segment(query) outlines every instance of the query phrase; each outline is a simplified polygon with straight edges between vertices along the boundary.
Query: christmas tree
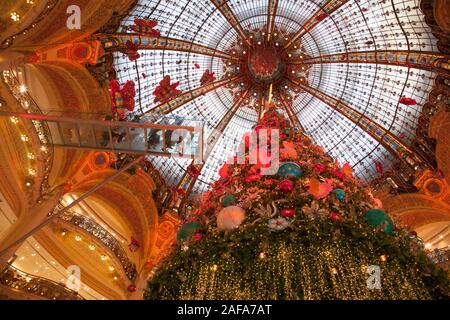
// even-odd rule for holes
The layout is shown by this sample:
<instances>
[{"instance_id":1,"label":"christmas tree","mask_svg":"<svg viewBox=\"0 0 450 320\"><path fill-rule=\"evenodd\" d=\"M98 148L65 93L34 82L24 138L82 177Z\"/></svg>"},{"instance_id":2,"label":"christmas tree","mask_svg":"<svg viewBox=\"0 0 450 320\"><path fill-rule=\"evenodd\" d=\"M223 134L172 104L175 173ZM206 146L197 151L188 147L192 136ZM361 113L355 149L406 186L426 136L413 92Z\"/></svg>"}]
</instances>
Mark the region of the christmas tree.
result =
<instances>
[{"instance_id":1,"label":"christmas tree","mask_svg":"<svg viewBox=\"0 0 450 320\"><path fill-rule=\"evenodd\" d=\"M395 299L430 299L446 297L449 291L449 281L446 274L427 258L420 241L412 232L396 227L368 190L360 185L348 163L342 166L308 138L299 128L294 128L275 109L269 109L255 127L258 141L246 135L234 164L225 164L220 171L220 178L209 192L204 194L197 209L186 220L178 232L176 248L158 268L149 281L145 299ZM279 132L280 161L275 175L263 175L263 171L273 164L265 162L260 155L266 153L270 155L276 154L271 138L276 137Z\"/></svg>"}]
</instances>

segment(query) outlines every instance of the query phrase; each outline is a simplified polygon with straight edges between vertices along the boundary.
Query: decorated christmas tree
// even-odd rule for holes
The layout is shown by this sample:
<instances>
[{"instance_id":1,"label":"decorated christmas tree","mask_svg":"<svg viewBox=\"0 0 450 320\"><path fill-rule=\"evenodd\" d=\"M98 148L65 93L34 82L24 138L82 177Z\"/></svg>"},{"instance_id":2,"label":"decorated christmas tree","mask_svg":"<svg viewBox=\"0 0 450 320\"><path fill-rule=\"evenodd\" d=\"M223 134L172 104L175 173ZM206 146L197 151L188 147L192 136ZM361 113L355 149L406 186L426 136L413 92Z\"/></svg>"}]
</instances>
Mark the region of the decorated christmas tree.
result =
<instances>
[{"instance_id":1,"label":"decorated christmas tree","mask_svg":"<svg viewBox=\"0 0 450 320\"><path fill-rule=\"evenodd\" d=\"M177 245L151 278L145 293L145 299L429 299L446 297L449 291L449 281L445 272L434 265L424 252L420 241L413 232L395 226L389 216L381 209L380 204L353 176L351 167L347 164L342 166L308 138L299 128L294 128L275 109L269 109L255 127L257 141L246 135L234 164L225 164L220 171L220 178L209 192L203 195L198 208L186 219L177 236ZM274 163L266 163L259 154L275 155L273 140L279 134L280 158L274 176L261 173Z\"/></svg>"}]
</instances>

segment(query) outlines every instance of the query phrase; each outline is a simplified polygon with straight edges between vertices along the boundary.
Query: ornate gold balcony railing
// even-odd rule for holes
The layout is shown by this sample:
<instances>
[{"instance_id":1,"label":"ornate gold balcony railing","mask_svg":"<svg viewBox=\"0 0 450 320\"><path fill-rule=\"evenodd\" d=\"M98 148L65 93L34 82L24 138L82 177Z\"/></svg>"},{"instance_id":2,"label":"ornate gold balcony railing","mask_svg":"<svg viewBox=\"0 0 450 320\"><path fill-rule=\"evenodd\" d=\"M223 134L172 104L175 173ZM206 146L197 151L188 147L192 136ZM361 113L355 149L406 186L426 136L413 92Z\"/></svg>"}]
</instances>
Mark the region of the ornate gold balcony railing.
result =
<instances>
[{"instance_id":1,"label":"ornate gold balcony railing","mask_svg":"<svg viewBox=\"0 0 450 320\"><path fill-rule=\"evenodd\" d=\"M56 6L58 4L59 0L48 0L42 11L40 12L36 18L28 23L28 25L19 32L9 37L0 43L0 47L1 49L5 49L13 45L14 42L17 37L21 35L24 35L29 32L33 29L42 21L49 15ZM16 22L10 22L4 26L5 31L11 24L15 23Z\"/></svg>"},{"instance_id":2,"label":"ornate gold balcony railing","mask_svg":"<svg viewBox=\"0 0 450 320\"><path fill-rule=\"evenodd\" d=\"M129 260L127 254L121 245L121 243L108 231L93 220L86 216L78 214L73 210L69 210L57 219L59 219L81 230L91 236L95 238L107 248L117 259L120 263L126 275L129 280L134 280L137 275L137 269L135 264ZM63 205L59 205L54 211L59 211Z\"/></svg>"},{"instance_id":3,"label":"ornate gold balcony railing","mask_svg":"<svg viewBox=\"0 0 450 320\"><path fill-rule=\"evenodd\" d=\"M84 298L74 291L61 284L45 278L35 276L24 272L10 265L8 265L0 274L0 285L8 287L14 290L17 290L23 293L35 295L45 299L54 300L84 300Z\"/></svg>"},{"instance_id":4,"label":"ornate gold balcony railing","mask_svg":"<svg viewBox=\"0 0 450 320\"><path fill-rule=\"evenodd\" d=\"M12 70L4 70L1 75L3 81L10 92L21 106L27 113L38 114L42 114L42 112L38 105L28 92L24 90L18 78L17 78ZM46 194L49 190L48 178L53 164L54 152L50 132L48 127L45 122L33 121L31 122L36 130L41 146L46 153L45 162L43 166L45 171L42 176L42 178L40 190L41 194Z\"/></svg>"}]
</instances>

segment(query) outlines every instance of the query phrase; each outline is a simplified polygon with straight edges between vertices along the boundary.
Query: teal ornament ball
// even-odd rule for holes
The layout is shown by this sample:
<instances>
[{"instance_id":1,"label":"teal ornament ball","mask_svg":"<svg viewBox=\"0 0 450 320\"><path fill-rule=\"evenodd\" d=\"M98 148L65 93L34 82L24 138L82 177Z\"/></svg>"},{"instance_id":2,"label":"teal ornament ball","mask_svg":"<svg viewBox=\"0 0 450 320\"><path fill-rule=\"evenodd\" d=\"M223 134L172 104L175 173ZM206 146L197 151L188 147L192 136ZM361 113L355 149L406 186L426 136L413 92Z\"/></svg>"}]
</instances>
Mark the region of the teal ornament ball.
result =
<instances>
[{"instance_id":1,"label":"teal ornament ball","mask_svg":"<svg viewBox=\"0 0 450 320\"><path fill-rule=\"evenodd\" d=\"M344 190L340 189L336 189L332 191L338 200L343 201L345 200L345 196L346 194Z\"/></svg>"},{"instance_id":2,"label":"teal ornament ball","mask_svg":"<svg viewBox=\"0 0 450 320\"><path fill-rule=\"evenodd\" d=\"M223 207L227 207L233 205L236 201L236 197L234 195L228 194L226 195L224 195L221 199L221 204Z\"/></svg>"},{"instance_id":3,"label":"teal ornament ball","mask_svg":"<svg viewBox=\"0 0 450 320\"><path fill-rule=\"evenodd\" d=\"M292 162L287 162L285 163L284 163L279 167L278 174L281 178L298 178L302 175L302 171L300 166L296 163Z\"/></svg>"},{"instance_id":4,"label":"teal ornament ball","mask_svg":"<svg viewBox=\"0 0 450 320\"><path fill-rule=\"evenodd\" d=\"M180 242L181 242L188 239L193 236L193 235L201 226L201 224L197 222L189 222L185 224L179 229L179 230L177 234L177 241Z\"/></svg>"},{"instance_id":5,"label":"teal ornament ball","mask_svg":"<svg viewBox=\"0 0 450 320\"><path fill-rule=\"evenodd\" d=\"M287 129L284 129L283 133L286 135L289 135L291 131L291 129L289 128L285 128Z\"/></svg>"},{"instance_id":6,"label":"teal ornament ball","mask_svg":"<svg viewBox=\"0 0 450 320\"><path fill-rule=\"evenodd\" d=\"M394 230L394 225L392 220L388 215L387 213L381 210L376 209L372 209L368 211L367 212L364 216L365 221L371 226L375 228L381 228L384 232L388 234L392 234Z\"/></svg>"},{"instance_id":7,"label":"teal ornament ball","mask_svg":"<svg viewBox=\"0 0 450 320\"><path fill-rule=\"evenodd\" d=\"M294 129L295 132L298 132L299 130L298 126L297 128L296 126Z\"/></svg>"}]
</instances>

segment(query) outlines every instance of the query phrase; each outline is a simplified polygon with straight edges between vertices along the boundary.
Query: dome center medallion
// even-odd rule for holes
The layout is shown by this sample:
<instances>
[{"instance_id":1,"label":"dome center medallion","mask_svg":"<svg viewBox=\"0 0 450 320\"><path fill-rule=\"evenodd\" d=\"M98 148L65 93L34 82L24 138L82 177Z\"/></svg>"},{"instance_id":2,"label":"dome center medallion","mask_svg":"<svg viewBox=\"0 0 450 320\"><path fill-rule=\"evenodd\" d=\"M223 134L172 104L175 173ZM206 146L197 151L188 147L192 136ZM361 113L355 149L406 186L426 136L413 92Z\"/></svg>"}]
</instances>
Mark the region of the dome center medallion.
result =
<instances>
[{"instance_id":1,"label":"dome center medallion","mask_svg":"<svg viewBox=\"0 0 450 320\"><path fill-rule=\"evenodd\" d=\"M271 47L260 47L262 48L257 48L251 52L248 61L248 65L249 75L252 80L258 84L270 84L277 81L284 75L285 65L283 60L275 49Z\"/></svg>"}]
</instances>

